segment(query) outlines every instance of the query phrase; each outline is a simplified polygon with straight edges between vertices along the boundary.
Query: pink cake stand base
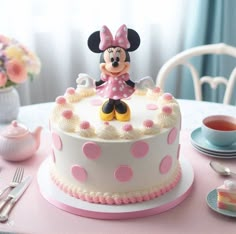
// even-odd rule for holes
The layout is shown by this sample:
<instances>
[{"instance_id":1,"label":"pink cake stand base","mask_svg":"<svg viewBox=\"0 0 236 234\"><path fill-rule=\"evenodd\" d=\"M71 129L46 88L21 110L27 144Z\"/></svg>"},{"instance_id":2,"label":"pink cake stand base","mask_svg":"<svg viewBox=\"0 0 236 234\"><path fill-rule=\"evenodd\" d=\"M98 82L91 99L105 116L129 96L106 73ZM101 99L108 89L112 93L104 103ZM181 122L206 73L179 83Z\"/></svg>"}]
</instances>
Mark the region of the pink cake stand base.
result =
<instances>
[{"instance_id":1,"label":"pink cake stand base","mask_svg":"<svg viewBox=\"0 0 236 234\"><path fill-rule=\"evenodd\" d=\"M127 219L143 217L158 214L168 210L176 206L182 202L190 193L191 189L194 179L194 173L192 167L189 162L183 159L180 160L182 171L182 177L178 185L172 190L163 196L161 196L152 200L139 203L123 205L108 205L89 203L72 197L66 194L62 191L51 181L49 173L49 163L50 157L44 161L39 168L37 177L38 181L39 188L42 195L47 201L62 210L81 216L98 219Z\"/></svg>"}]
</instances>

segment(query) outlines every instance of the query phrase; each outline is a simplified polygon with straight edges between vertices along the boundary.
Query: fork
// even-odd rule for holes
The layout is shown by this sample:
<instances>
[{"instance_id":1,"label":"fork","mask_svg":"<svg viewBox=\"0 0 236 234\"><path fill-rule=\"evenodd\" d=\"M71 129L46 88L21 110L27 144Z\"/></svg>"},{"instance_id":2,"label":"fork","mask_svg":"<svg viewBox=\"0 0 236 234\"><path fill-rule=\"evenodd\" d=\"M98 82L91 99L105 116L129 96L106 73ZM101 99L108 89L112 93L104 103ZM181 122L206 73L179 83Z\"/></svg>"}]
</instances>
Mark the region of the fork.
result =
<instances>
[{"instance_id":1,"label":"fork","mask_svg":"<svg viewBox=\"0 0 236 234\"><path fill-rule=\"evenodd\" d=\"M8 189L16 187L22 180L24 172L24 168L18 167L15 172L12 180L9 184L8 186L1 190L0 191L0 198Z\"/></svg>"}]
</instances>

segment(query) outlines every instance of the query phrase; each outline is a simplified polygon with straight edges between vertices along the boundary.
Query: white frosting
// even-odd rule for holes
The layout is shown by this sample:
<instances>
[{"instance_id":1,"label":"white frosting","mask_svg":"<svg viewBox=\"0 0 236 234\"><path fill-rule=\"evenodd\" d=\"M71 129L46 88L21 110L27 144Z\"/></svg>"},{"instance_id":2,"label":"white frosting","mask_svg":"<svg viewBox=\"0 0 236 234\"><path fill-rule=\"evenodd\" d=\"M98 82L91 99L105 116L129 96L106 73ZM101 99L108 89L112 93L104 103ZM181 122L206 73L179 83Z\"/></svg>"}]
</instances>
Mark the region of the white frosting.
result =
<instances>
[{"instance_id":1,"label":"white frosting","mask_svg":"<svg viewBox=\"0 0 236 234\"><path fill-rule=\"evenodd\" d=\"M168 191L170 183L173 186L177 184L176 177L180 172L180 168L178 158L179 147L180 115L179 107L177 103L174 99L164 105L163 103L157 108L148 108L148 106L156 107L157 101L149 98L146 96L132 95L130 99L124 101L129 105L131 112L131 120L128 122L122 122L114 120L104 123L99 116L101 105L93 105L99 97L91 96L84 97L77 103L73 103L73 114L69 112L58 122L51 120L52 130L59 140L61 141L54 143L53 148L55 159L54 169L55 181L62 181L62 188L69 187L69 192L73 197L73 193L81 195L83 199L94 202L100 202L116 200L119 205L120 199L128 203L130 198L142 199L146 196L155 196L156 191L163 189ZM82 179L86 176L86 180L81 182L72 175L71 169L74 165L83 171L79 170ZM121 179L131 174L132 178L124 182L118 181L116 175L118 167L118 178L120 173ZM174 140L169 136L172 128L178 129ZM68 124L73 119L74 115L79 117L80 121ZM170 168L166 168L166 164L170 163ZM77 132L69 132L74 128ZM125 171L124 175L122 174L123 166ZM86 120L86 124L81 124Z\"/></svg>"},{"instance_id":2,"label":"white frosting","mask_svg":"<svg viewBox=\"0 0 236 234\"><path fill-rule=\"evenodd\" d=\"M178 104L177 100L169 93L163 93L163 95L161 95L158 99L157 104L161 106L161 105L165 105L169 104L174 103Z\"/></svg>"},{"instance_id":3,"label":"white frosting","mask_svg":"<svg viewBox=\"0 0 236 234\"><path fill-rule=\"evenodd\" d=\"M162 107L161 112L158 113L156 118L156 122L163 128L170 128L170 127L175 125L177 122L179 118L179 115L173 112L173 109L169 106L167 105ZM165 112L164 109L165 107L170 109L171 113Z\"/></svg>"},{"instance_id":4,"label":"white frosting","mask_svg":"<svg viewBox=\"0 0 236 234\"><path fill-rule=\"evenodd\" d=\"M130 129L126 130L124 125L121 131L120 135L122 139L128 139L126 140L132 139L136 139L140 138L143 134L142 133L139 129L135 129L132 127L131 127L132 129L128 130Z\"/></svg>"},{"instance_id":5,"label":"white frosting","mask_svg":"<svg viewBox=\"0 0 236 234\"><path fill-rule=\"evenodd\" d=\"M161 129L161 126L159 124L155 123L154 124L154 125L150 127L144 126L143 126L141 131L146 135L153 135L159 133L160 133Z\"/></svg>"},{"instance_id":6,"label":"white frosting","mask_svg":"<svg viewBox=\"0 0 236 234\"><path fill-rule=\"evenodd\" d=\"M58 127L62 130L66 132L76 132L80 121L78 116L73 114L69 119L63 116L63 113L59 119L58 123Z\"/></svg>"},{"instance_id":7,"label":"white frosting","mask_svg":"<svg viewBox=\"0 0 236 234\"><path fill-rule=\"evenodd\" d=\"M50 119L51 117L51 122L53 123L57 123L60 117L62 112L65 110L73 110L74 108L74 106L70 103L68 103L67 101L64 103L55 103L55 104L52 111L51 115Z\"/></svg>"},{"instance_id":8,"label":"white frosting","mask_svg":"<svg viewBox=\"0 0 236 234\"><path fill-rule=\"evenodd\" d=\"M81 97L78 92L75 91L74 88L68 88L66 91L66 93L64 95L68 103L69 101L69 103L78 102L81 98Z\"/></svg>"},{"instance_id":9,"label":"white frosting","mask_svg":"<svg viewBox=\"0 0 236 234\"><path fill-rule=\"evenodd\" d=\"M52 125L57 125L58 117L65 109L69 109L73 110L75 114L79 116L81 120L86 120L93 124L95 132L95 135L91 133L81 133L85 131L80 131L79 135L87 137L91 136L92 138L96 137L102 139L121 139L136 139L133 137L139 138L143 135L148 135L155 134L159 133L161 128L169 128L175 125L180 118L180 111L179 106L175 99L171 95L171 99L163 105L164 101L159 103L163 103L156 107L158 108L150 109L147 108L148 105L155 106L158 101L154 101L148 98L147 95L143 96L137 95L133 95L130 99L126 99L125 102L129 105L131 112L131 120L130 122L135 130L135 131L130 133L126 133L121 130L124 124L124 122L114 120L109 122L110 126L111 127L105 126L99 115L100 109L103 102L102 99L96 96L92 95L92 96L83 97L77 102L72 103L56 104L53 110L52 115L51 121ZM152 128L148 128L143 126L143 122L147 119L151 120L156 124ZM93 105L93 100L95 104L97 100L100 100L99 105ZM79 130L79 125L74 128ZM168 114L168 108L172 110ZM166 97L170 97L169 93ZM139 107L137 109L137 102ZM145 115L142 113L145 112ZM161 96L159 99L163 97Z\"/></svg>"},{"instance_id":10,"label":"white frosting","mask_svg":"<svg viewBox=\"0 0 236 234\"><path fill-rule=\"evenodd\" d=\"M90 138L95 136L95 131L94 127L91 126L89 122L88 123L87 121L86 126L87 127L83 126L85 124L80 123L80 125L79 129L77 133L82 137Z\"/></svg>"},{"instance_id":11,"label":"white frosting","mask_svg":"<svg viewBox=\"0 0 236 234\"><path fill-rule=\"evenodd\" d=\"M111 192L112 194L134 192L150 189L154 187L163 186L171 180L173 173L175 173L179 164L177 156L179 144L179 129L176 138L173 144L168 144L167 140L170 130L164 130L159 134L138 139L137 141L133 140L106 140L81 138L81 137L75 134L68 134L56 129L53 129L59 136L62 142L63 146L62 150L57 150L53 145L56 164L55 163L56 173L59 177L64 178L64 184L70 184L80 189L80 191L89 191L105 193L106 192ZM133 174L132 180L126 183L122 183L114 179L114 170L120 165L128 165L132 166ZM87 159L81 150L87 142L91 142L91 141L98 145L101 150L101 154L99 158L93 160ZM88 173L88 178L86 182L81 183L72 176L71 171L71 165L79 165L86 169ZM144 158L135 158L130 151L135 143L142 141L148 144L148 151ZM170 156L172 160L172 165L168 173L161 173L158 168L158 166L166 155Z\"/></svg>"},{"instance_id":12,"label":"white frosting","mask_svg":"<svg viewBox=\"0 0 236 234\"><path fill-rule=\"evenodd\" d=\"M97 127L96 133L99 138L108 140L110 139L114 140L112 139L117 139L119 138L119 134L117 130L114 126L110 125L110 123L108 122L103 123L98 129Z\"/></svg>"},{"instance_id":13,"label":"white frosting","mask_svg":"<svg viewBox=\"0 0 236 234\"><path fill-rule=\"evenodd\" d=\"M152 89L148 89L146 94L147 96L147 98L154 100L158 100L159 97L163 95L163 91L158 87L156 87Z\"/></svg>"}]
</instances>

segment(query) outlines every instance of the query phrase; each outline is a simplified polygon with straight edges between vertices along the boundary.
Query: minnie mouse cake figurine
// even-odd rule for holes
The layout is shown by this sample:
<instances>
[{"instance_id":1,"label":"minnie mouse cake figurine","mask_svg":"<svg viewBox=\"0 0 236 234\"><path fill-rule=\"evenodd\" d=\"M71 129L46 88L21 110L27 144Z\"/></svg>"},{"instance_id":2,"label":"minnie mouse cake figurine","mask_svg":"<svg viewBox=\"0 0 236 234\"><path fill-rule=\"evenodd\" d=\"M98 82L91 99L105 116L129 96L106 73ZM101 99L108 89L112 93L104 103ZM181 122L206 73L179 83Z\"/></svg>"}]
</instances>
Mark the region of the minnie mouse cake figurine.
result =
<instances>
[{"instance_id":1,"label":"minnie mouse cake figurine","mask_svg":"<svg viewBox=\"0 0 236 234\"><path fill-rule=\"evenodd\" d=\"M118 30L114 38L113 37L109 29L105 26L102 27L102 29L91 34L88 39L88 46L90 50L96 53L101 53L100 62L101 77L100 80L95 82L97 92L100 96L104 98L109 98L103 104L100 111L100 118L105 121L110 121L115 118L120 121L129 121L131 115L129 106L122 99L128 98L134 93L135 89L135 83L131 81L128 73L130 66L130 57L128 52L134 51L139 47L140 43L140 38L137 32L131 29L127 29L126 25L122 25Z\"/></svg>"}]
</instances>

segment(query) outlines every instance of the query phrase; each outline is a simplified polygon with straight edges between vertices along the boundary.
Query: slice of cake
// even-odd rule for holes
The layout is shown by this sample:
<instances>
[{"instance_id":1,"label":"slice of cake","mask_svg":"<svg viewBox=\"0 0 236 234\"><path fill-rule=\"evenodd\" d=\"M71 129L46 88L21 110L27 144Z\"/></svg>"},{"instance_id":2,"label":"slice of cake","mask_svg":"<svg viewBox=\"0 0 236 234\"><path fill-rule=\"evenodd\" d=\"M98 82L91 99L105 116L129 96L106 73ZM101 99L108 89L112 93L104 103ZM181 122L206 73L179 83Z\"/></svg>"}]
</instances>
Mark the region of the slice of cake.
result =
<instances>
[{"instance_id":1,"label":"slice of cake","mask_svg":"<svg viewBox=\"0 0 236 234\"><path fill-rule=\"evenodd\" d=\"M236 211L236 182L231 180L225 180L223 185L219 186L217 189L217 206L218 208L232 211Z\"/></svg>"}]
</instances>

